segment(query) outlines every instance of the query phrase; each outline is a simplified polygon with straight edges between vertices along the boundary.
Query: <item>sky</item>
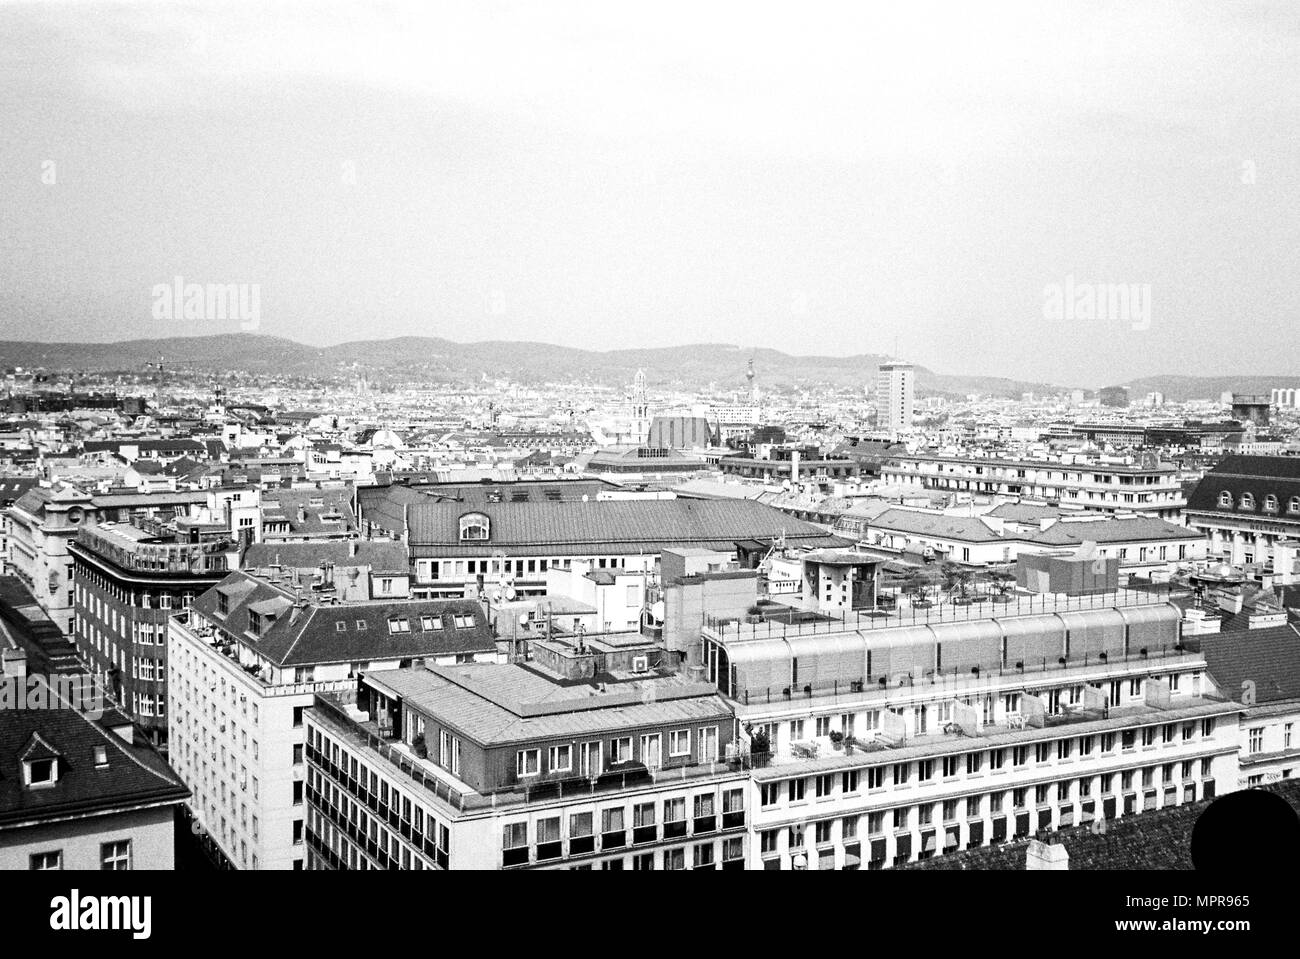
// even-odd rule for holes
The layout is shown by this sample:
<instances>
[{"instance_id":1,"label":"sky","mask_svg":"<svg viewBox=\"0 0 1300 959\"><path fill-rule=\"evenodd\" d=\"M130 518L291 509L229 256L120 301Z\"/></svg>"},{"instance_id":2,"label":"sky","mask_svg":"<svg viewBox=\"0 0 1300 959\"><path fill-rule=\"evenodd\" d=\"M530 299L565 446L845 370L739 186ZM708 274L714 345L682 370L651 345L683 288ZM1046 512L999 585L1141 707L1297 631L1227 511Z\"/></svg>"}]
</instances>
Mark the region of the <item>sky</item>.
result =
<instances>
[{"instance_id":1,"label":"sky","mask_svg":"<svg viewBox=\"0 0 1300 959\"><path fill-rule=\"evenodd\" d=\"M1288 2L714 3L410 2L0 3L0 339L95 341L237 332L241 319L159 308L160 286L235 283L257 292L257 332L321 344L404 335L541 341L597 349L719 342L806 354L891 354L940 371L1099 386L1150 373L1300 375L1300 291L1300 7Z\"/></svg>"}]
</instances>

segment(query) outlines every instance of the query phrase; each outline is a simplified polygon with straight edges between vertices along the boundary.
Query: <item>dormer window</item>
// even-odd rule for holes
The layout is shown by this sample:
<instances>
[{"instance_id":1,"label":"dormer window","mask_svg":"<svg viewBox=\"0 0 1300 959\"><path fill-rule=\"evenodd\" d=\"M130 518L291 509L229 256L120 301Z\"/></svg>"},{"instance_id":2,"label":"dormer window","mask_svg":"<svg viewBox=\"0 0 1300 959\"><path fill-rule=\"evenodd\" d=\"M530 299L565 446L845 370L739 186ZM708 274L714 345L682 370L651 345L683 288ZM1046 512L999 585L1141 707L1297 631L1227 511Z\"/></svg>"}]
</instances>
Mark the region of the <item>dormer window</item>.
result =
<instances>
[{"instance_id":1,"label":"dormer window","mask_svg":"<svg viewBox=\"0 0 1300 959\"><path fill-rule=\"evenodd\" d=\"M1294 514L1300 513L1300 496L1294 496L1290 498L1288 506L1288 512Z\"/></svg>"},{"instance_id":2,"label":"dormer window","mask_svg":"<svg viewBox=\"0 0 1300 959\"><path fill-rule=\"evenodd\" d=\"M24 764L24 774L25 784L30 788L37 788L55 785L58 778L58 770L57 759L53 758L27 760Z\"/></svg>"},{"instance_id":3,"label":"dormer window","mask_svg":"<svg viewBox=\"0 0 1300 959\"><path fill-rule=\"evenodd\" d=\"M106 746L99 745L94 747L93 752L94 765L98 768L102 768L108 766L108 755Z\"/></svg>"},{"instance_id":4,"label":"dormer window","mask_svg":"<svg viewBox=\"0 0 1300 959\"><path fill-rule=\"evenodd\" d=\"M1219 496L1218 505L1222 508L1232 508L1233 504L1233 499L1232 494L1228 491L1222 491Z\"/></svg>"},{"instance_id":5,"label":"dormer window","mask_svg":"<svg viewBox=\"0 0 1300 959\"><path fill-rule=\"evenodd\" d=\"M479 540L488 540L490 533L490 518L482 513L472 513L461 516L459 522L459 537L460 541Z\"/></svg>"},{"instance_id":6,"label":"dormer window","mask_svg":"<svg viewBox=\"0 0 1300 959\"><path fill-rule=\"evenodd\" d=\"M1252 493L1243 493L1240 502L1240 508L1243 510L1255 510L1255 501Z\"/></svg>"},{"instance_id":7,"label":"dormer window","mask_svg":"<svg viewBox=\"0 0 1300 959\"><path fill-rule=\"evenodd\" d=\"M1275 513L1278 511L1278 500L1276 496L1272 494L1265 495L1264 504L1264 509L1266 512Z\"/></svg>"}]
</instances>

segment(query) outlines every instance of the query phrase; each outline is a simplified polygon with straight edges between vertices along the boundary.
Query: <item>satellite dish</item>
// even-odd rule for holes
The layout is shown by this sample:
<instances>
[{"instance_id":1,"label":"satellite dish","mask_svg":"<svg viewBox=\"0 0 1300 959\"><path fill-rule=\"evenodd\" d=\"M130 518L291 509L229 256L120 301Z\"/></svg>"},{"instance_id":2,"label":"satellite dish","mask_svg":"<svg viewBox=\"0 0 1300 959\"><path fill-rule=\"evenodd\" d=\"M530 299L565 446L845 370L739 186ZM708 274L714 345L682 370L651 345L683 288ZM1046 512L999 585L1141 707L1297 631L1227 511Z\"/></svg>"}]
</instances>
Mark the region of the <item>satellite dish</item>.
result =
<instances>
[{"instance_id":1,"label":"satellite dish","mask_svg":"<svg viewBox=\"0 0 1300 959\"><path fill-rule=\"evenodd\" d=\"M505 589L505 598L509 601L513 601L516 597L517 593L513 586L507 586Z\"/></svg>"},{"instance_id":2,"label":"satellite dish","mask_svg":"<svg viewBox=\"0 0 1300 959\"><path fill-rule=\"evenodd\" d=\"M530 618L527 612L519 615L518 621L521 626L526 626L530 623Z\"/></svg>"}]
</instances>

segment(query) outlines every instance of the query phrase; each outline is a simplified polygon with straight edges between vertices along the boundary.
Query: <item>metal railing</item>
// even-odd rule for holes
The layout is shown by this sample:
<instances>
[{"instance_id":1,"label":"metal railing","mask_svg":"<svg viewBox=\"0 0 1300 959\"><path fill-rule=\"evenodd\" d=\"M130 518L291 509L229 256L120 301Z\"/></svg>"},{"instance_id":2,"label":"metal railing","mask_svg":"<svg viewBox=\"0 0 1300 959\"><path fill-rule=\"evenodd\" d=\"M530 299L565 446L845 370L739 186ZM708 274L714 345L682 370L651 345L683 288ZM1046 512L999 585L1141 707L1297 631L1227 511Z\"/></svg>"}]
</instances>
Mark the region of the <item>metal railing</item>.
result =
<instances>
[{"instance_id":1,"label":"metal railing","mask_svg":"<svg viewBox=\"0 0 1300 959\"><path fill-rule=\"evenodd\" d=\"M780 619L766 619L761 622L744 622L731 618L703 617L703 627L712 639L738 641L839 633L849 630L872 630L950 622L961 622L1099 609L1162 605L1169 601L1174 589L1137 590L1121 588L1111 591L1074 596L1051 594L1015 595L1004 599L990 596L973 598L967 603L948 601L927 606L899 608L874 607L870 609L842 610L836 613L793 610L792 616L798 616L802 611L806 618L790 622Z\"/></svg>"}]
</instances>

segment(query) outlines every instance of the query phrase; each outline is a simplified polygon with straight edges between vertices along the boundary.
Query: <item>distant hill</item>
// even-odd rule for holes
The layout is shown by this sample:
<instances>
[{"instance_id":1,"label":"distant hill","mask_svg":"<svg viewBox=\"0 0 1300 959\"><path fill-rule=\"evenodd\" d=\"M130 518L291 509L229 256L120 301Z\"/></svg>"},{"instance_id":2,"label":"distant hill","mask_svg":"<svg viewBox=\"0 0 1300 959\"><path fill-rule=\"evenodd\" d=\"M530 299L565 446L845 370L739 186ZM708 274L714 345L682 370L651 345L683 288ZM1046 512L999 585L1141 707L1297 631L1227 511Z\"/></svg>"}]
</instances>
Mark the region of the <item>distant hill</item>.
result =
<instances>
[{"instance_id":1,"label":"distant hill","mask_svg":"<svg viewBox=\"0 0 1300 959\"><path fill-rule=\"evenodd\" d=\"M490 341L464 344L433 337L406 337L351 342L327 347L312 346L277 337L254 334L225 334L204 337L170 338L86 344L19 341L0 342L0 366L56 370L141 371L161 356L172 371L299 375L323 379L345 379L364 374L383 377L386 382L420 381L444 383L481 381L484 375L527 383L582 382L611 385L628 384L638 369L644 369L650 382L659 387L698 389L712 383L721 389L743 388L748 361L753 357L761 389L827 386L865 389L873 384L878 364L888 358L874 353L843 357L793 356L773 349L749 349L723 344L701 344L662 348L592 351L541 343ZM1000 378L941 374L917 366L918 390L960 396L974 392L1018 397L1025 392L1050 392L1051 385Z\"/></svg>"}]
</instances>

